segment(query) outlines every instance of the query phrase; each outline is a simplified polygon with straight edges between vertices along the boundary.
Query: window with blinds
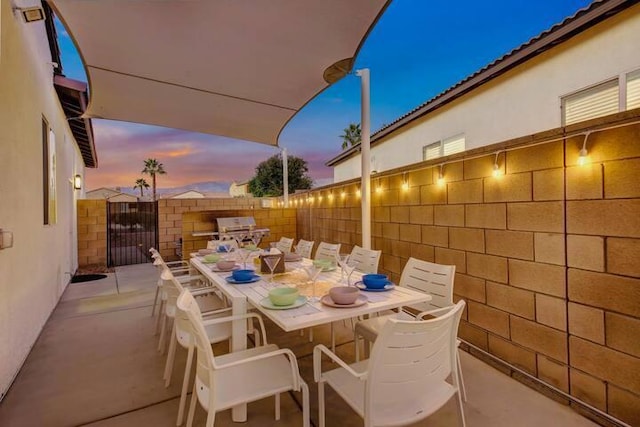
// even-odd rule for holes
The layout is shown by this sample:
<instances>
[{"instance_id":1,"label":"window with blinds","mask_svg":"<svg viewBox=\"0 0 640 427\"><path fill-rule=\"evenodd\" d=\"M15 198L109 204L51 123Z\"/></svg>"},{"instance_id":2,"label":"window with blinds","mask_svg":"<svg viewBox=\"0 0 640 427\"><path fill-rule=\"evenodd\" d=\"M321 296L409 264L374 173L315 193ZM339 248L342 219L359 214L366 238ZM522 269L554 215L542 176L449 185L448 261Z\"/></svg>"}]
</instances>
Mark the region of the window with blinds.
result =
<instances>
[{"instance_id":1,"label":"window with blinds","mask_svg":"<svg viewBox=\"0 0 640 427\"><path fill-rule=\"evenodd\" d=\"M444 156L450 155L456 153L461 152L465 150L465 137L463 133L425 146L423 148L423 160L429 160Z\"/></svg>"},{"instance_id":2,"label":"window with blinds","mask_svg":"<svg viewBox=\"0 0 640 427\"><path fill-rule=\"evenodd\" d=\"M618 80L615 79L604 83L579 92L566 97L562 99L563 111L563 124L567 125L611 114L619 112L619 89Z\"/></svg>"},{"instance_id":3,"label":"window with blinds","mask_svg":"<svg viewBox=\"0 0 640 427\"><path fill-rule=\"evenodd\" d=\"M465 150L465 138L464 134L460 134L443 140L442 144L443 148L443 155L445 156L461 152Z\"/></svg>"},{"instance_id":4,"label":"window with blinds","mask_svg":"<svg viewBox=\"0 0 640 427\"><path fill-rule=\"evenodd\" d=\"M628 110L636 108L640 108L640 70L633 71L635 72L627 74L626 81L626 110Z\"/></svg>"}]
</instances>

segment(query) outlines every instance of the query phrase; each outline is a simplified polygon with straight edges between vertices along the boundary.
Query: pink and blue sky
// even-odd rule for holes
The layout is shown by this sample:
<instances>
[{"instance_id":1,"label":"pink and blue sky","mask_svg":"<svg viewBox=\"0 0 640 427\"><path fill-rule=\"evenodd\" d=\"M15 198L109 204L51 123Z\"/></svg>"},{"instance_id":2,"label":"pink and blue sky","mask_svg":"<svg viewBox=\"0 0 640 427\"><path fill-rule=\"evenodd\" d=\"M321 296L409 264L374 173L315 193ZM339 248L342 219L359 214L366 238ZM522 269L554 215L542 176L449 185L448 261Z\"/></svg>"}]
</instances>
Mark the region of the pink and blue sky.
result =
<instances>
[{"instance_id":1,"label":"pink and blue sky","mask_svg":"<svg viewBox=\"0 0 640 427\"><path fill-rule=\"evenodd\" d=\"M589 4L589 0L503 0L487 1L463 0L456 2L429 2L422 0L394 0L365 42L356 60L356 68L369 68L371 72L371 107L372 131L377 130L545 30ZM220 137L151 126L103 120L93 120L99 168L86 170L86 189L102 187L131 187L141 174L144 159L152 157L163 163L168 174L159 178L159 187L175 187L203 181L242 181L251 178L258 163L277 153L278 148ZM289 153L307 159L311 177L321 183L331 179L332 171L323 164L341 151L340 133L350 123L358 123L360 116L360 83L358 78L350 75L333 85L308 104L287 126L281 134L279 145L288 149ZM69 35L59 26L59 36L64 74L71 78L86 81L84 69Z\"/></svg>"}]
</instances>

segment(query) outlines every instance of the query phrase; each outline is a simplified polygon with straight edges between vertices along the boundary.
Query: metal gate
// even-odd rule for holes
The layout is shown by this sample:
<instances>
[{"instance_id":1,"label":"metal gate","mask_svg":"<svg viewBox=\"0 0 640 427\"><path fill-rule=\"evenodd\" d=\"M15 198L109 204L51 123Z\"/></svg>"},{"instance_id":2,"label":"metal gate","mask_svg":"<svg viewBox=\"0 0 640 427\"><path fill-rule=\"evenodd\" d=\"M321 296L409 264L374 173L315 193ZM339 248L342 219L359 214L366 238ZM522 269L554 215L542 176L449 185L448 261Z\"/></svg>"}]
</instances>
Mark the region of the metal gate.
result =
<instances>
[{"instance_id":1,"label":"metal gate","mask_svg":"<svg viewBox=\"0 0 640 427\"><path fill-rule=\"evenodd\" d=\"M107 202L107 262L109 267L133 264L145 263L150 261L149 247L158 247L158 225L157 202Z\"/></svg>"}]
</instances>

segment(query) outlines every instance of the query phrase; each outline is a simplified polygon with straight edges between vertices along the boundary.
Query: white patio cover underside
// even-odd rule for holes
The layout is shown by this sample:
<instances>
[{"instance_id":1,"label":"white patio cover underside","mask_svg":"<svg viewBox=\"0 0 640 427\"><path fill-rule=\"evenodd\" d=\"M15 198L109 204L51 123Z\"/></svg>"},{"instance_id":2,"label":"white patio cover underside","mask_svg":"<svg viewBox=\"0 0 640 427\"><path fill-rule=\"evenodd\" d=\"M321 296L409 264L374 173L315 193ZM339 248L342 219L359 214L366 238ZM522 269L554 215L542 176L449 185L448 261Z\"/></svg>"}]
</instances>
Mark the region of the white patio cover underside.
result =
<instances>
[{"instance_id":1,"label":"white patio cover underside","mask_svg":"<svg viewBox=\"0 0 640 427\"><path fill-rule=\"evenodd\" d=\"M355 56L363 40L391 0L66 0L48 0L76 42L84 61L89 80L90 102L85 116L157 125L276 145L282 128L306 103L329 85L323 78L324 70L338 61Z\"/></svg>"}]
</instances>

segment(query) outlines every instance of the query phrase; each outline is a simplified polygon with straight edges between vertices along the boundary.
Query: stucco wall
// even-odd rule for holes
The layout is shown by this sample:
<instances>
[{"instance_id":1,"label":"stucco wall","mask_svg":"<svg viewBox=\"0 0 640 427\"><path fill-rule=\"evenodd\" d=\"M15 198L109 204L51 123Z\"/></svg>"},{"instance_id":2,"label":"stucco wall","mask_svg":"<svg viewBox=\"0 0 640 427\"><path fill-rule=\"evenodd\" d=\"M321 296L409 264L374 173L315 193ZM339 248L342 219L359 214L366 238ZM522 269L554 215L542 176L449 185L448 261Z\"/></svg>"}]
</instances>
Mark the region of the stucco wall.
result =
<instances>
[{"instance_id":1,"label":"stucco wall","mask_svg":"<svg viewBox=\"0 0 640 427\"><path fill-rule=\"evenodd\" d=\"M422 146L459 134L465 133L467 150L492 143L561 126L561 97L578 90L640 68L640 43L635 42L640 31L640 5L636 5L499 77L471 93L401 129L372 147L370 156L375 157L375 167L379 172L422 161ZM361 175L360 155L356 155L334 167L334 182L341 182Z\"/></svg>"},{"instance_id":2,"label":"stucco wall","mask_svg":"<svg viewBox=\"0 0 640 427\"><path fill-rule=\"evenodd\" d=\"M51 61L42 23L26 24L11 11L11 2L3 1L0 5L0 131L0 227L14 233L14 247L0 251L0 398L5 393L70 279L70 274L77 269L76 222L75 200L80 192L73 190L69 180L77 173L83 174L82 160L71 134L53 87ZM43 226L42 143L41 124L43 115L56 135L57 180L57 224Z\"/></svg>"},{"instance_id":3,"label":"stucco wall","mask_svg":"<svg viewBox=\"0 0 640 427\"><path fill-rule=\"evenodd\" d=\"M640 424L640 236L640 110L590 122L592 126L607 126L636 121L633 125L592 133L587 141L592 164L576 167L578 152L584 140L584 135L502 153L498 161L504 176L492 177L494 151L562 135L563 129L491 146L466 155L487 154L474 160L456 161L464 156L445 158L454 162L444 166L445 185L439 185L437 162L426 163L372 179L372 188L382 185L382 193L372 193L372 247L383 251L379 269L397 281L409 256L457 267L454 291L456 299L464 298L468 303L460 328L461 338L551 385L634 426ZM298 238L342 243L348 249L361 241L360 199L355 194L357 182L310 192L315 201L298 204ZM401 188L403 170L411 186L407 192ZM505 371L526 381L522 374Z\"/></svg>"}]
</instances>

